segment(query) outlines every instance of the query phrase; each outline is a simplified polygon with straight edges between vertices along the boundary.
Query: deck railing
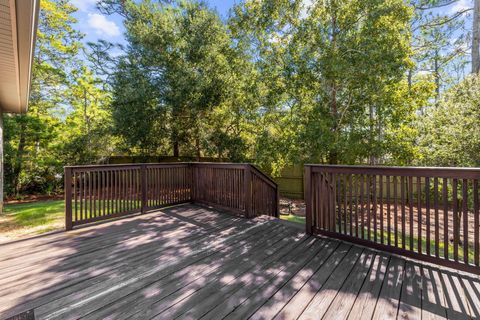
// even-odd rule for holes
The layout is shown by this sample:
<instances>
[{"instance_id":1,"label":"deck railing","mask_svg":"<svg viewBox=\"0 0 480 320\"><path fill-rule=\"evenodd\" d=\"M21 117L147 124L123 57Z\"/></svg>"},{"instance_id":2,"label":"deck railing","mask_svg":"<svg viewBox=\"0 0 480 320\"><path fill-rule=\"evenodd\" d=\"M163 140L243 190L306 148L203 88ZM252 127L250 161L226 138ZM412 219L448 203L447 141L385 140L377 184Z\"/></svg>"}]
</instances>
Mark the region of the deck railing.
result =
<instances>
[{"instance_id":1,"label":"deck railing","mask_svg":"<svg viewBox=\"0 0 480 320\"><path fill-rule=\"evenodd\" d=\"M479 256L480 252L479 229L479 194L478 181L480 177L480 169L460 168L425 168L307 165L305 171L306 233L320 234L345 240L371 247L471 272L480 273Z\"/></svg>"},{"instance_id":2,"label":"deck railing","mask_svg":"<svg viewBox=\"0 0 480 320\"><path fill-rule=\"evenodd\" d=\"M264 214L272 216L278 216L278 188L274 181L250 164L202 163L164 163L152 164L143 164L74 166L65 167L65 195L66 229L69 230L76 226L145 211L172 205L191 202L201 203L229 210L248 218Z\"/></svg>"}]
</instances>

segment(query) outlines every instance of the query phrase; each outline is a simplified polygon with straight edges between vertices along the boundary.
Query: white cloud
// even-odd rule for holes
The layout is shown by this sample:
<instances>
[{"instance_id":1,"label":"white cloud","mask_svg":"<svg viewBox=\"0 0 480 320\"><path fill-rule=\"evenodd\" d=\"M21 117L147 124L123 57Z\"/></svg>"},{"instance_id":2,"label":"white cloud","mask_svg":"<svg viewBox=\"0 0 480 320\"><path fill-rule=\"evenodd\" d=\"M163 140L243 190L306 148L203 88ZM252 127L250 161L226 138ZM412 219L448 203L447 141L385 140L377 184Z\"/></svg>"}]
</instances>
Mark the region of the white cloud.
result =
<instances>
[{"instance_id":1,"label":"white cloud","mask_svg":"<svg viewBox=\"0 0 480 320\"><path fill-rule=\"evenodd\" d=\"M303 0L302 3L302 5L300 13L300 18L303 19L307 17L308 16L308 12L310 8L313 4L313 0Z\"/></svg>"},{"instance_id":2,"label":"white cloud","mask_svg":"<svg viewBox=\"0 0 480 320\"><path fill-rule=\"evenodd\" d=\"M73 5L81 11L87 12L94 8L98 0L71 0L71 4Z\"/></svg>"},{"instance_id":3,"label":"white cloud","mask_svg":"<svg viewBox=\"0 0 480 320\"><path fill-rule=\"evenodd\" d=\"M88 25L95 30L98 35L110 36L112 37L119 36L121 33L119 28L114 22L107 19L104 15L96 13L88 13Z\"/></svg>"},{"instance_id":4,"label":"white cloud","mask_svg":"<svg viewBox=\"0 0 480 320\"><path fill-rule=\"evenodd\" d=\"M465 10L473 7L473 5L472 0L458 0L458 1L454 3L450 9L451 14L452 13L456 13L460 11L464 11Z\"/></svg>"},{"instance_id":5,"label":"white cloud","mask_svg":"<svg viewBox=\"0 0 480 320\"><path fill-rule=\"evenodd\" d=\"M417 73L418 76L427 76L433 73L431 72L433 71L425 70L419 70Z\"/></svg>"}]
</instances>

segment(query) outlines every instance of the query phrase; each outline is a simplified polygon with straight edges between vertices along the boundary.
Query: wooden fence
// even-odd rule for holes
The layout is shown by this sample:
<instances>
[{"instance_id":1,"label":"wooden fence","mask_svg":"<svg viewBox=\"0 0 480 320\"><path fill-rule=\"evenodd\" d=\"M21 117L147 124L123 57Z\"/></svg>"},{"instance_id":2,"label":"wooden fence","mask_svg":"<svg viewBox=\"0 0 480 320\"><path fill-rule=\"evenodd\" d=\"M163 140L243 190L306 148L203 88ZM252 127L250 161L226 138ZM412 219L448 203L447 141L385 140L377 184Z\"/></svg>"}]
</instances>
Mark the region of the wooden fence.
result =
<instances>
[{"instance_id":1,"label":"wooden fence","mask_svg":"<svg viewBox=\"0 0 480 320\"><path fill-rule=\"evenodd\" d=\"M479 208L479 196L478 181L480 177L480 169L458 168L426 168L305 165L306 228L307 233L324 235L438 264L476 273L480 273Z\"/></svg>"},{"instance_id":2,"label":"wooden fence","mask_svg":"<svg viewBox=\"0 0 480 320\"><path fill-rule=\"evenodd\" d=\"M264 214L272 216L278 216L278 188L274 181L250 164L202 163L158 163L156 164L135 164L113 165L77 166L65 167L65 195L66 229L70 231L73 227L97 221L104 220L172 205L191 202L205 204L229 210L248 218Z\"/></svg>"}]
</instances>

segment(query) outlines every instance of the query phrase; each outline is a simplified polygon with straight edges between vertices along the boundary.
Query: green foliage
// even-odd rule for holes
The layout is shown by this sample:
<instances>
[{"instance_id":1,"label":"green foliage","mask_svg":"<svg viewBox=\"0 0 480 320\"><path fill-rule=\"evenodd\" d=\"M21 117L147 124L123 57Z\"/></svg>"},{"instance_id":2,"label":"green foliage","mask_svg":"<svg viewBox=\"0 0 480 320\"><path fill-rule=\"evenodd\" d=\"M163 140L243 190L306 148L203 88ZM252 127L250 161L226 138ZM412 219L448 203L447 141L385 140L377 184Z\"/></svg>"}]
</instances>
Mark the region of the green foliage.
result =
<instances>
[{"instance_id":1,"label":"green foliage","mask_svg":"<svg viewBox=\"0 0 480 320\"><path fill-rule=\"evenodd\" d=\"M242 45L255 59L258 72L257 83L260 102L265 111L261 120L264 130L257 135L255 158L264 166L277 172L287 163L320 162L352 164L356 163L407 162L413 152L410 140L403 145L391 144L401 136L410 136L413 130L411 126L418 103L425 102L431 89L423 83L415 88L420 90L409 90L405 77L406 70L412 66L409 24L413 10L403 1L357 1L347 0L317 1L307 8L303 1L259 1L247 1L237 6L230 21L231 29Z\"/></svg>"},{"instance_id":2,"label":"green foliage","mask_svg":"<svg viewBox=\"0 0 480 320\"><path fill-rule=\"evenodd\" d=\"M442 0L406 2L402 0L245 0L235 5L225 22L205 2L192 0L165 1L102 0L99 9L106 14L120 14L124 19L128 44L124 47L101 41L90 45L90 52L81 46L82 35L75 29L72 14L76 9L66 0L43 0L34 65L30 109L26 115L5 115L5 167L7 195L20 197L26 193L55 193L61 189L63 165L96 163L111 155L211 157L239 161L253 161L276 176L288 164L321 163L406 165L416 164L439 165L478 165L479 138L476 134L479 116L478 79L469 78L440 97L443 91L456 77L448 77L453 67L463 64L465 55L459 51L468 37L462 33L454 44L448 41L465 25L462 16L434 15L431 9L446 3ZM122 49L123 55L114 58L108 54L113 48Z\"/></svg>"},{"instance_id":3,"label":"green foliage","mask_svg":"<svg viewBox=\"0 0 480 320\"><path fill-rule=\"evenodd\" d=\"M6 115L4 120L5 130L5 195L19 197L23 194L41 193L52 194L61 191L63 166L68 164L91 163L96 161L109 150L109 116L104 106L109 100L109 94L100 87L97 79L78 57L83 35L72 27L76 21L71 15L77 10L67 0L42 0L33 69L31 93L28 113L23 115Z\"/></svg>"},{"instance_id":4,"label":"green foliage","mask_svg":"<svg viewBox=\"0 0 480 320\"><path fill-rule=\"evenodd\" d=\"M478 75L473 75L467 77L461 82L446 92L444 96L439 102L438 106L431 108L423 119L421 126L422 134L420 142L421 153L422 157L418 161L419 164L439 166L480 166L480 133L478 129L480 125L480 79Z\"/></svg>"},{"instance_id":5,"label":"green foliage","mask_svg":"<svg viewBox=\"0 0 480 320\"><path fill-rule=\"evenodd\" d=\"M126 55L118 63L113 82L114 98L112 104L112 111L116 133L120 135L131 152L146 155L165 152L167 143L175 156L179 156L180 151L185 155L207 156L211 154L221 157L226 155L239 160L242 156L244 147L240 125L244 111L238 91L242 87L241 70L246 61L241 61L237 51L231 46L232 40L218 15L202 3L182 1L174 4L159 4L148 1L137 3L129 2L125 4L127 36L131 44Z\"/></svg>"}]
</instances>

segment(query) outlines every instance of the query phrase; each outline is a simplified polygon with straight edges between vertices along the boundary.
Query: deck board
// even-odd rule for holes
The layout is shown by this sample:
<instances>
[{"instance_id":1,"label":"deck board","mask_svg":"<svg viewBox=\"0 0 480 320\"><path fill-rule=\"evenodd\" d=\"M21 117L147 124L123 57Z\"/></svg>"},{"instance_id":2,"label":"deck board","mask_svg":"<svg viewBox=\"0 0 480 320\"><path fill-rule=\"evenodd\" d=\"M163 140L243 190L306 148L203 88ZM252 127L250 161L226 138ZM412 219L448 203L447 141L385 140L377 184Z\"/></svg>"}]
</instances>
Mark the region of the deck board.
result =
<instances>
[{"instance_id":1,"label":"deck board","mask_svg":"<svg viewBox=\"0 0 480 320\"><path fill-rule=\"evenodd\" d=\"M426 268L422 267L422 314L421 318L427 320L435 320L446 319L447 317L445 294L440 282L440 275L438 269L430 268Z\"/></svg>"},{"instance_id":2,"label":"deck board","mask_svg":"<svg viewBox=\"0 0 480 320\"><path fill-rule=\"evenodd\" d=\"M338 267L334 270L325 284L315 295L299 318L301 320L315 319L322 318L332 302L335 298L343 284L353 269L357 261L360 257L364 249L354 246L352 246Z\"/></svg>"},{"instance_id":3,"label":"deck board","mask_svg":"<svg viewBox=\"0 0 480 320\"><path fill-rule=\"evenodd\" d=\"M251 265L255 262L251 256L257 256L257 259L265 259L276 254L286 244L283 240L280 232L286 232L281 227L272 234L267 232L259 238L251 239L249 247L241 246L238 250L229 252L226 256L220 259L214 256L210 262L208 259L201 262L200 267L204 267L204 272L200 272L196 279L194 271L199 265L193 265L184 283L176 280L171 284L167 286L163 286L159 283L154 283L150 286L143 288L141 292L133 294L126 298L119 300L116 304L111 306L111 310L103 310L102 313L95 313L92 318L97 318L105 316L104 312L114 314L116 319L128 318L138 313L140 315L145 318L147 314L143 312L154 312L152 305L156 303L156 308L160 307L159 301L163 301L166 304L165 298L172 300L186 292L194 293L194 291L189 291L194 286L202 287L207 282L212 282L212 280L219 277L234 266L247 262ZM268 253L262 245L269 245L270 249ZM149 298L144 298L147 294Z\"/></svg>"},{"instance_id":4,"label":"deck board","mask_svg":"<svg viewBox=\"0 0 480 320\"><path fill-rule=\"evenodd\" d=\"M375 257L375 253L366 249L358 260L350 274L342 286L335 298L330 305L324 317L327 319L347 319L348 316L358 294L368 274Z\"/></svg>"},{"instance_id":5,"label":"deck board","mask_svg":"<svg viewBox=\"0 0 480 320\"><path fill-rule=\"evenodd\" d=\"M331 239L307 236L301 230L268 217L260 217L248 220L202 206L182 205L61 233L52 234L0 245L0 320L33 310L36 319L174 319L247 319L387 319L391 318L414 319L468 319L480 317L480 280L477 276L412 261Z\"/></svg>"},{"instance_id":6,"label":"deck board","mask_svg":"<svg viewBox=\"0 0 480 320\"><path fill-rule=\"evenodd\" d=\"M420 269L420 266L408 261L405 266L405 272L401 295L400 299L400 303L398 313L398 318L403 319L421 319L422 313L422 278Z\"/></svg>"},{"instance_id":7,"label":"deck board","mask_svg":"<svg viewBox=\"0 0 480 320\"><path fill-rule=\"evenodd\" d=\"M251 319L271 319L277 315L283 308L297 293L313 275L325 262L340 243L329 241L323 245L325 249L318 254L301 270L287 282L283 286L283 287L272 296L252 315Z\"/></svg>"},{"instance_id":8,"label":"deck board","mask_svg":"<svg viewBox=\"0 0 480 320\"><path fill-rule=\"evenodd\" d=\"M350 311L347 319L351 320L364 319L370 319L374 313L375 307L382 287L390 257L382 254L377 254L374 260L371 268L360 290Z\"/></svg>"}]
</instances>

